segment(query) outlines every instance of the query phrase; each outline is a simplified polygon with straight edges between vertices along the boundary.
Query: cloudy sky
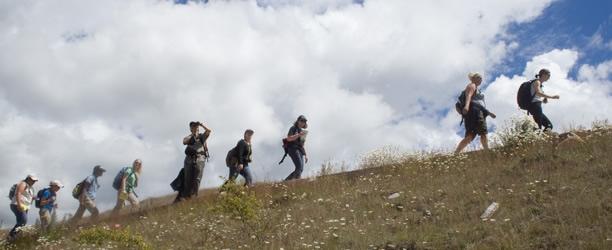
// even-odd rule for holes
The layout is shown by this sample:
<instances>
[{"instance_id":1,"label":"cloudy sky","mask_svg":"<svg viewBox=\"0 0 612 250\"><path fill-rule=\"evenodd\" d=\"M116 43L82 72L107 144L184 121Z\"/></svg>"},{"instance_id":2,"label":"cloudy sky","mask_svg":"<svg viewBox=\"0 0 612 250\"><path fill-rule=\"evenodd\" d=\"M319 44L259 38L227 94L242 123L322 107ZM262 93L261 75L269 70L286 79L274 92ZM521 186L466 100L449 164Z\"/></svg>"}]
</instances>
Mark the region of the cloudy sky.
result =
<instances>
[{"instance_id":1,"label":"cloudy sky","mask_svg":"<svg viewBox=\"0 0 612 250\"><path fill-rule=\"evenodd\" d=\"M246 128L255 129L253 170L256 181L278 181L291 172L292 164L275 165L283 153L279 142L299 114L307 115L310 125L307 147L311 160L304 173L312 176L325 161L354 163L365 152L387 145L396 145L405 150L451 150L461 137L460 119L450 108L467 82L467 74L472 71L484 73L488 107L500 117L490 123L492 131L510 117L522 115L515 103L516 88L544 66L552 71L552 77L544 91L562 96L544 107L558 131L612 117L612 70L611 5L609 1L549 0L467 1L343 0L175 1L153 0L60 0L54 1L0 0L0 171L0 193L7 193L10 186L29 173L36 173L41 179L38 189L53 179L60 179L68 187L60 193L60 213L73 213L78 204L69 194L73 186L88 175L94 165L101 164L110 171L101 178L102 189L98 202L101 208L110 209L114 202L112 180L117 171L137 158L143 158L144 170L138 192L142 198L170 194L169 184L182 166L183 154L182 138L188 134L188 121L201 120L214 130L209 142L212 158L205 170L204 187L218 186L227 172L223 162L226 152L237 143ZM7 207L0 214L3 227L15 223Z\"/></svg>"}]
</instances>

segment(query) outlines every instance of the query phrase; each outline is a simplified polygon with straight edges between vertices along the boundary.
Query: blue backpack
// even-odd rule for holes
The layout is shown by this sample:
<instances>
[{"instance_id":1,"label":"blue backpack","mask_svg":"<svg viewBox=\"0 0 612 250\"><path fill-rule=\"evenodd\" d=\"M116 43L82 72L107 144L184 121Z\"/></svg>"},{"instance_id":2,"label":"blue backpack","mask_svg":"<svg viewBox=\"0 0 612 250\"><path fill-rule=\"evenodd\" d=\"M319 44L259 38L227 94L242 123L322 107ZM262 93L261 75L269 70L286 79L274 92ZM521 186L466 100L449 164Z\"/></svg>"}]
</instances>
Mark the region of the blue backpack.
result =
<instances>
[{"instance_id":1,"label":"blue backpack","mask_svg":"<svg viewBox=\"0 0 612 250\"><path fill-rule=\"evenodd\" d=\"M128 168L132 168L130 167L124 167L119 171L115 177L112 185L115 190L119 190L120 189L122 180ZM133 170L132 173L133 175Z\"/></svg>"}]
</instances>

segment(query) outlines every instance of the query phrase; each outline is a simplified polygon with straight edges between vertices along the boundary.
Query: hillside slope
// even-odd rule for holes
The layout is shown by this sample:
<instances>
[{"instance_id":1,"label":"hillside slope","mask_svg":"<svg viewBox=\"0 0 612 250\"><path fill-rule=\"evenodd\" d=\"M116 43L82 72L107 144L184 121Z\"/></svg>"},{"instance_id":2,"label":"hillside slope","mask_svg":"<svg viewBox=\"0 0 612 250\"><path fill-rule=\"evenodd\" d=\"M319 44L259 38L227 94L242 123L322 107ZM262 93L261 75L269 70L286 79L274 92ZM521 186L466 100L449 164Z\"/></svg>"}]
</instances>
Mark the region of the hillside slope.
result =
<instances>
[{"instance_id":1,"label":"hillside slope","mask_svg":"<svg viewBox=\"0 0 612 250\"><path fill-rule=\"evenodd\" d=\"M586 143L556 150L554 142L544 141L517 148L504 148L455 156L441 155L406 158L402 163L286 183L261 183L247 191L235 186L229 187L220 194L219 190L205 190L198 199L175 205L160 205L168 202L168 197L151 201L157 207L118 218L107 218L98 223L74 228L63 226L53 233L42 237L32 233L6 248L74 249L78 248L185 249L442 249L612 249L612 134L611 130L600 130L583 135ZM498 202L500 207L491 220L483 221L479 217L491 202Z\"/></svg>"}]
</instances>

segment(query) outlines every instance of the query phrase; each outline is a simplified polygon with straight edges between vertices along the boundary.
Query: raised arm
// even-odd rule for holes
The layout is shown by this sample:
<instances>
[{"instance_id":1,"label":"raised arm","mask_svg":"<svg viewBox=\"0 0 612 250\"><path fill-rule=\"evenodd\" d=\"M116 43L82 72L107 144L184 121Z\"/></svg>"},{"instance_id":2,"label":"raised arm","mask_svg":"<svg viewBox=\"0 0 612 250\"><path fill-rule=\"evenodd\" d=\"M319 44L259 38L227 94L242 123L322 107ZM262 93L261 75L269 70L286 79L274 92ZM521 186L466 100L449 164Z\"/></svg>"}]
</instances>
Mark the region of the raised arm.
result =
<instances>
[{"instance_id":1,"label":"raised arm","mask_svg":"<svg viewBox=\"0 0 612 250\"><path fill-rule=\"evenodd\" d=\"M213 131L211 129L206 126L202 123L200 123L200 125L205 131L205 133L209 134Z\"/></svg>"}]
</instances>

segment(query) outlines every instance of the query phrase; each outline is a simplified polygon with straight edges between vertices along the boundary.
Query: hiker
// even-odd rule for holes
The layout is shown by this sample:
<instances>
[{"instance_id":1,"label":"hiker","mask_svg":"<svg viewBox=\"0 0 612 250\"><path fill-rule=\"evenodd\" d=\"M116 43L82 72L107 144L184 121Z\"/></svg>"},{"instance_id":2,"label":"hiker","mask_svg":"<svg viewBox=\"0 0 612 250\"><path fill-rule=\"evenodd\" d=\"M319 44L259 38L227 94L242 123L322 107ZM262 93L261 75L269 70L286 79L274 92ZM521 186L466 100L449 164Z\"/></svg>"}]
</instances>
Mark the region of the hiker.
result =
<instances>
[{"instance_id":1,"label":"hiker","mask_svg":"<svg viewBox=\"0 0 612 250\"><path fill-rule=\"evenodd\" d=\"M118 214L121 209L125 206L125 202L126 200L130 203L132 207L137 209L139 207L139 203L138 198L134 190L138 185L139 177L141 173L142 169L142 162L140 159L136 159L133 163L131 167L126 167L121 169L115 178L113 183L113 187L118 191L117 196L117 203L112 212L114 215Z\"/></svg>"},{"instance_id":2,"label":"hiker","mask_svg":"<svg viewBox=\"0 0 612 250\"><path fill-rule=\"evenodd\" d=\"M475 139L476 135L480 136L480 141L484 149L488 149L486 116L490 116L495 119L495 114L487 110L484 99L485 98L479 87L482 82L482 76L478 73L470 73L468 77L470 81L467 85L460 98L462 100L464 96L463 107L461 111L465 126L465 135L461 142L457 146L455 153L459 153L470 143Z\"/></svg>"},{"instance_id":3,"label":"hiker","mask_svg":"<svg viewBox=\"0 0 612 250\"><path fill-rule=\"evenodd\" d=\"M8 240L9 242L14 240L19 232L21 228L27 224L27 220L28 212L33 201L35 197L35 192L33 186L38 180L38 178L31 174L23 180L13 186L9 195L11 199L10 209L14 214L16 218L16 223L8 235Z\"/></svg>"},{"instance_id":4,"label":"hiker","mask_svg":"<svg viewBox=\"0 0 612 250\"><path fill-rule=\"evenodd\" d=\"M93 170L93 173L84 180L81 185L80 192L77 197L79 201L79 206L75 214L72 219L72 222L76 222L81 219L86 209L90 212L92 220L96 220L99 214L99 210L96 206L95 202L97 191L100 187L98 182L98 178L102 176L106 170L99 165L96 165Z\"/></svg>"},{"instance_id":5,"label":"hiker","mask_svg":"<svg viewBox=\"0 0 612 250\"><path fill-rule=\"evenodd\" d=\"M559 95L555 95L551 96L546 94L542 91L543 83L549 80L551 75L550 71L547 69L541 69L535 77L536 79L532 80L531 85L530 93L533 98L528 108L528 112L532 115L534 120L537 124L539 129L544 128L544 131L549 131L553 129L553 126L551 122L543 112L542 103L547 104L549 99L558 99L561 97Z\"/></svg>"},{"instance_id":6,"label":"hiker","mask_svg":"<svg viewBox=\"0 0 612 250\"><path fill-rule=\"evenodd\" d=\"M307 133L306 129L308 125L307 124L307 120L304 115L300 115L289 130L288 135L285 139L287 142L286 149L287 147L287 153L290 157L295 165L295 169L292 173L287 176L285 180L300 179L304 168L305 163L308 163L308 158L304 146Z\"/></svg>"},{"instance_id":7,"label":"hiker","mask_svg":"<svg viewBox=\"0 0 612 250\"><path fill-rule=\"evenodd\" d=\"M51 216L53 212L57 207L56 200L57 202L57 193L60 189L64 187L59 180L55 180L50 182L49 187L39 191L39 195L37 195L38 200L39 204L38 206L40 209L39 213L40 219L41 233L47 233L51 227Z\"/></svg>"},{"instance_id":8,"label":"hiker","mask_svg":"<svg viewBox=\"0 0 612 250\"><path fill-rule=\"evenodd\" d=\"M190 198L193 196L197 196L206 159L209 158L207 144L207 140L211 133L210 129L200 122L195 122L193 121L188 124L192 133L183 139L183 144L186 145L185 152L184 166L183 169L184 175L183 177L184 181L182 189L177 197L177 201ZM204 133L199 133L199 127L201 127L205 130Z\"/></svg>"},{"instance_id":9,"label":"hiker","mask_svg":"<svg viewBox=\"0 0 612 250\"><path fill-rule=\"evenodd\" d=\"M245 187L252 187L252 176L249 163L252 162L252 146L251 142L254 131L248 128L244 133L244 138L239 141L236 146L229 151L226 160L226 164L229 169L229 177L226 183L231 182L233 183L240 173L245 179Z\"/></svg>"}]
</instances>

